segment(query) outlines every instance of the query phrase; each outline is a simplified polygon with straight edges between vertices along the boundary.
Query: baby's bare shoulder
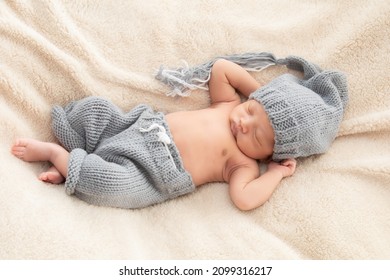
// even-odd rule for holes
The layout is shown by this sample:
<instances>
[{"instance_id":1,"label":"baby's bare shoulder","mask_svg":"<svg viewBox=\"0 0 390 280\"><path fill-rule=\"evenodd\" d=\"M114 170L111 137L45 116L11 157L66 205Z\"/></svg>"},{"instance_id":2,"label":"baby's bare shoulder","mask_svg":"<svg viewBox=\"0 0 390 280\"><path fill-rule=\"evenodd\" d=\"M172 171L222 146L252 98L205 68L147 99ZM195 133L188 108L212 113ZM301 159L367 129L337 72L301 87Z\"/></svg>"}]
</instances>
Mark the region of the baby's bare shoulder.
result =
<instances>
[{"instance_id":1,"label":"baby's bare shoulder","mask_svg":"<svg viewBox=\"0 0 390 280\"><path fill-rule=\"evenodd\" d=\"M231 177L235 173L239 173L244 172L248 174L249 173L253 174L253 176L259 176L260 174L260 169L257 161L241 153L238 153L227 160L225 168L224 177L224 178L226 182L230 182Z\"/></svg>"}]
</instances>

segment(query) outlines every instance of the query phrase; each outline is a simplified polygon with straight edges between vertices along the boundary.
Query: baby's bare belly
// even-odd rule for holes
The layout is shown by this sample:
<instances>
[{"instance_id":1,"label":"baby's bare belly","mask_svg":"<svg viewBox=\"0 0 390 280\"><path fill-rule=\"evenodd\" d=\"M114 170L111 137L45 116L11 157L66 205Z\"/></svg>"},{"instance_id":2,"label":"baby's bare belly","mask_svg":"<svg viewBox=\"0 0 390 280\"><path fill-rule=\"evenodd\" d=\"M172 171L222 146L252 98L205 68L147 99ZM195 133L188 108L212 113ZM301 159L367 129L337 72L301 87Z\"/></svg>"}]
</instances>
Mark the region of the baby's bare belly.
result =
<instances>
[{"instance_id":1,"label":"baby's bare belly","mask_svg":"<svg viewBox=\"0 0 390 280\"><path fill-rule=\"evenodd\" d=\"M191 141L183 139L180 137L176 137L175 142L181 156L183 163L184 167L190 174L192 178L195 185L198 186L206 183L219 181L223 181L223 169L224 165L221 158L216 158L215 151L211 151L210 148L200 145Z\"/></svg>"},{"instance_id":2,"label":"baby's bare belly","mask_svg":"<svg viewBox=\"0 0 390 280\"><path fill-rule=\"evenodd\" d=\"M170 129L186 170L192 177L193 181L196 186L211 182L224 181L223 176L223 172L228 154L223 142L221 135L215 128L203 122L202 119L193 119L191 114L185 114L177 115L169 114L167 117L167 121Z\"/></svg>"},{"instance_id":3,"label":"baby's bare belly","mask_svg":"<svg viewBox=\"0 0 390 280\"><path fill-rule=\"evenodd\" d=\"M196 187L207 183L214 182L223 182L223 171L222 173L223 168L218 163L210 161L205 161L200 159L201 156L197 157L194 161L193 158L184 156L182 157L184 166L187 172L189 172Z\"/></svg>"}]
</instances>

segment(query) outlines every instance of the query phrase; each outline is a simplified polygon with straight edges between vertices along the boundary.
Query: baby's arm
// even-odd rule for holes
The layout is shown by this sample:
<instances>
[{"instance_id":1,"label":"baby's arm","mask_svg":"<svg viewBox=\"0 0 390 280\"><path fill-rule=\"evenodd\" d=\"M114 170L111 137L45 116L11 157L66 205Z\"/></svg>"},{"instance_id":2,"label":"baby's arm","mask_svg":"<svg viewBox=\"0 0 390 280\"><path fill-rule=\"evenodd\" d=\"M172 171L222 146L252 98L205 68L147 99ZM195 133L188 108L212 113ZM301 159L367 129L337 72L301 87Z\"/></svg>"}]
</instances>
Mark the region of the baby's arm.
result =
<instances>
[{"instance_id":1,"label":"baby's arm","mask_svg":"<svg viewBox=\"0 0 390 280\"><path fill-rule=\"evenodd\" d=\"M239 167L231 174L229 182L229 190L232 201L240 210L250 210L258 207L265 203L270 197L283 178L290 176L295 172L296 162L294 159L283 160L281 163L272 162L269 164L266 172L260 176L259 175L258 166L256 171L252 165L247 165Z\"/></svg>"},{"instance_id":2,"label":"baby's arm","mask_svg":"<svg viewBox=\"0 0 390 280\"><path fill-rule=\"evenodd\" d=\"M222 59L218 59L214 64L211 71L211 77L209 83L209 87L211 102L214 103L236 101L241 100L237 92L247 97L256 90L260 87L260 83L255 80L247 71L240 66L232 62Z\"/></svg>"}]
</instances>

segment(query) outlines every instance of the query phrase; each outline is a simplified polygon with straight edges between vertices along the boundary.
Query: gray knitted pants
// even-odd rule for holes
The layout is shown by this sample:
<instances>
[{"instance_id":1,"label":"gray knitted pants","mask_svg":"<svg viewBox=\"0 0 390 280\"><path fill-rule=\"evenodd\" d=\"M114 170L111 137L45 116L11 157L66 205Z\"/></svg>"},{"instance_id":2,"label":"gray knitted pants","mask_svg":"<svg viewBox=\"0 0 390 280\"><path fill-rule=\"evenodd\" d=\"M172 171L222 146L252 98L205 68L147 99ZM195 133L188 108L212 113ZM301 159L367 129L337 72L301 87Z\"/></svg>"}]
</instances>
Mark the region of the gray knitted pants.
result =
<instances>
[{"instance_id":1,"label":"gray knitted pants","mask_svg":"<svg viewBox=\"0 0 390 280\"><path fill-rule=\"evenodd\" d=\"M145 105L139 105L129 112L125 113L105 99L94 97L89 97L79 101L73 102L65 107L55 106L52 111L52 125L55 136L70 153L70 157L68 165L68 176L65 183L66 194L75 195L86 202L97 205L125 208L139 208L162 202L193 191L195 187L189 173L184 170L180 155L174 143L163 114L155 111Z\"/></svg>"}]
</instances>

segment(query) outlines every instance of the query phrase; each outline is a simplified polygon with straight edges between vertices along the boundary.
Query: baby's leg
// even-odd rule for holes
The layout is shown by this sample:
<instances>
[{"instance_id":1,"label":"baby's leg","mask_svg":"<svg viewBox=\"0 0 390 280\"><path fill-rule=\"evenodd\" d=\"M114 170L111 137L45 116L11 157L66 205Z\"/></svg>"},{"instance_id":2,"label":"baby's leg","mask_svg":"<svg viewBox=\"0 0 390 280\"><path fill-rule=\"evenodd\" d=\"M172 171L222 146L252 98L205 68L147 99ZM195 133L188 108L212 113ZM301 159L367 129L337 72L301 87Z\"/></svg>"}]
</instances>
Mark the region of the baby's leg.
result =
<instances>
[{"instance_id":1,"label":"baby's leg","mask_svg":"<svg viewBox=\"0 0 390 280\"><path fill-rule=\"evenodd\" d=\"M65 149L71 151L77 148L83 149L88 153L93 153L97 147L104 139L109 138L125 130L135 122L146 108L142 105L138 106L128 113L124 113L115 105L106 99L95 97L89 97L84 99L70 103L64 108L58 106L54 106L52 112L52 125L53 133Z\"/></svg>"},{"instance_id":2,"label":"baby's leg","mask_svg":"<svg viewBox=\"0 0 390 280\"><path fill-rule=\"evenodd\" d=\"M45 161L51 162L64 178L67 176L67 168L69 157L69 153L62 147L55 143L43 142L37 140L31 139L17 139L11 149L12 154L21 159L28 162Z\"/></svg>"},{"instance_id":3,"label":"baby's leg","mask_svg":"<svg viewBox=\"0 0 390 280\"><path fill-rule=\"evenodd\" d=\"M124 208L139 208L165 200L164 194L160 192L153 186L152 179L145 174L142 167L136 166L139 164L129 161L124 165L107 161L98 155L94 154L87 154L83 149L76 149L71 152L68 175L65 184L65 190L67 194L76 196L80 199L91 204L105 206Z\"/></svg>"},{"instance_id":4,"label":"baby's leg","mask_svg":"<svg viewBox=\"0 0 390 280\"><path fill-rule=\"evenodd\" d=\"M51 183L54 184L60 184L64 182L65 180L65 179L55 166L51 166L47 171L41 173L39 177L39 179L45 182Z\"/></svg>"}]
</instances>

